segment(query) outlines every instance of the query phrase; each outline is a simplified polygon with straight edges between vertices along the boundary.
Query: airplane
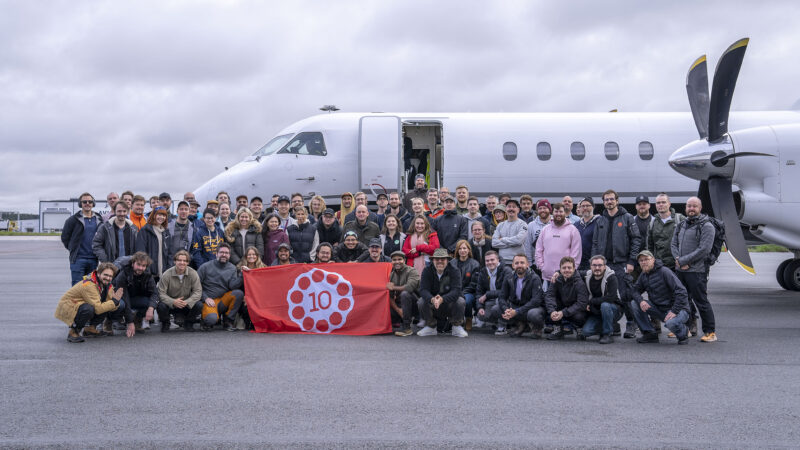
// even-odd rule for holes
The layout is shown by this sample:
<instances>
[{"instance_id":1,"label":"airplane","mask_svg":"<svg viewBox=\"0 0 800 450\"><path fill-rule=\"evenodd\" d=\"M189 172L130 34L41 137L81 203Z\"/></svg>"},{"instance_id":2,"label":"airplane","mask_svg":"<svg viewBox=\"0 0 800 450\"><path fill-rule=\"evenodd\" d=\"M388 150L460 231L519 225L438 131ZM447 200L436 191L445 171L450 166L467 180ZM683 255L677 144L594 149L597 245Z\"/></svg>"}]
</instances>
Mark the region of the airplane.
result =
<instances>
[{"instance_id":1,"label":"airplane","mask_svg":"<svg viewBox=\"0 0 800 450\"><path fill-rule=\"evenodd\" d=\"M617 112L597 113L334 113L320 114L290 124L250 156L209 180L193 192L200 203L215 198L219 191L251 197L299 192L306 198L320 194L328 205L339 205L341 193L362 191L376 195L376 191L407 193L417 172L424 173L429 187L467 185L471 194L481 198L504 191L516 197L524 193L559 201L563 195L600 197L608 187L618 191L621 204L632 204L638 194L653 196L666 191L675 206L698 194L697 179L704 205L724 215L730 255L752 274L753 270L736 216L761 240L786 246L794 251L796 257L781 265L780 272L794 271L778 280L784 288L800 291L800 226L789 223L800 206L799 172L795 163L800 157L800 111L756 111L728 113L733 84L714 81L711 101L703 102L699 82L691 82L699 94L690 95L690 104L712 105L715 121L724 115L725 127L710 124L703 111L650 113ZM739 66L726 62L737 52L728 51L716 68L721 80ZM700 120L715 133L697 140L692 136ZM739 159L741 148L750 153L768 153L777 156ZM704 62L693 65L694 74L706 69ZM732 184L741 187L732 196ZM728 120L731 129L740 131L727 133Z\"/></svg>"}]
</instances>

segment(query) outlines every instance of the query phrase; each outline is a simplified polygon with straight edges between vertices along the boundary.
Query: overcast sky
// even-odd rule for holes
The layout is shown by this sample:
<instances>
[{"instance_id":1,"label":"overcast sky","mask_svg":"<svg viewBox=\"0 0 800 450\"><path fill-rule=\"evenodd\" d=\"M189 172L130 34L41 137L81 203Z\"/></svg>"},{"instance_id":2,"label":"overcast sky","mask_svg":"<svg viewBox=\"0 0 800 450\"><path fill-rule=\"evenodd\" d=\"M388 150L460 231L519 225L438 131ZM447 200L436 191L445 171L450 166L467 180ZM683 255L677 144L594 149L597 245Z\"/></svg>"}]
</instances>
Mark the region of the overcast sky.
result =
<instances>
[{"instance_id":1,"label":"overcast sky","mask_svg":"<svg viewBox=\"0 0 800 450\"><path fill-rule=\"evenodd\" d=\"M194 1L0 1L0 210L38 211L39 199L64 199L88 190L103 199L108 191L130 190L148 196L165 190L180 196L259 148L284 126L317 113L322 104L335 104L344 111L556 112L567 111L689 111L684 85L687 68L696 57L707 52L711 69L727 46L743 36L751 39L733 102L733 110L790 109L800 97L800 2L601 1L346 1L282 2Z\"/></svg>"}]
</instances>

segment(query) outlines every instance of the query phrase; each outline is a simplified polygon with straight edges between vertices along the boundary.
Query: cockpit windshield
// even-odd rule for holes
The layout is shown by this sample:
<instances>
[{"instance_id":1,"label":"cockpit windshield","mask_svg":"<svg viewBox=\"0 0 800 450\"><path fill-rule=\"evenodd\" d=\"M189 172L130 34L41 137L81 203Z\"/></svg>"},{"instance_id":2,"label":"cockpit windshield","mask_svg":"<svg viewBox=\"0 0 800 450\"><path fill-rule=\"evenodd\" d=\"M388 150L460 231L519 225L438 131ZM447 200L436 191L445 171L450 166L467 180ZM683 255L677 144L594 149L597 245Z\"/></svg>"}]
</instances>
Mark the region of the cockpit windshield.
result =
<instances>
[{"instance_id":1,"label":"cockpit windshield","mask_svg":"<svg viewBox=\"0 0 800 450\"><path fill-rule=\"evenodd\" d=\"M284 135L276 136L254 153L251 155L254 157L261 157L273 154L285 145L288 140L292 137L292 134L286 134Z\"/></svg>"},{"instance_id":2,"label":"cockpit windshield","mask_svg":"<svg viewBox=\"0 0 800 450\"><path fill-rule=\"evenodd\" d=\"M277 153L282 154L309 155L316 156L326 156L327 152L322 133L320 132L302 132L298 134Z\"/></svg>"}]
</instances>

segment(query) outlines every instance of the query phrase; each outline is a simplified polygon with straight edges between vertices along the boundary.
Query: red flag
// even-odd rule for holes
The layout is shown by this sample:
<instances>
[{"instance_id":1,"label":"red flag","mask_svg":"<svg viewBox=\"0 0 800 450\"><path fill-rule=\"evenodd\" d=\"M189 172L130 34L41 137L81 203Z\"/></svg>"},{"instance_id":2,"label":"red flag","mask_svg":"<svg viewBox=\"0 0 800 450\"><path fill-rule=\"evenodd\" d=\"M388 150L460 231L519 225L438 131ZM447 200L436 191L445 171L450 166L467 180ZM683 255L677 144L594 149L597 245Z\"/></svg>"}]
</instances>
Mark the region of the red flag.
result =
<instances>
[{"instance_id":1,"label":"red flag","mask_svg":"<svg viewBox=\"0 0 800 450\"><path fill-rule=\"evenodd\" d=\"M391 269L391 263L333 263L329 264L296 264L263 268L244 272L245 297L250 318L257 332L289 333L323 333L353 335L365 335L389 333L391 329L389 297L386 287Z\"/></svg>"}]
</instances>

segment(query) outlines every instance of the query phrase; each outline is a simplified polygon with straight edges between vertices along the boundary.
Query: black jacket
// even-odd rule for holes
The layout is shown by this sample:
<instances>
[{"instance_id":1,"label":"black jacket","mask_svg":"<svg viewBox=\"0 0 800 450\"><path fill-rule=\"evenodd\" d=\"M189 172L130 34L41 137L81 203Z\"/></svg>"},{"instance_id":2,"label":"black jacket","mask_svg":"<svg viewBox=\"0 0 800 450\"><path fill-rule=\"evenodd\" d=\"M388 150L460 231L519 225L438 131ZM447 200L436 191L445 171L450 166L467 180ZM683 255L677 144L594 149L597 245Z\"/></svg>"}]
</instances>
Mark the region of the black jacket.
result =
<instances>
[{"instance_id":1,"label":"black jacket","mask_svg":"<svg viewBox=\"0 0 800 450\"><path fill-rule=\"evenodd\" d=\"M451 304L456 301L461 297L461 282L459 270L447 263L441 279L438 278L437 271L432 263L423 270L421 277L420 290L420 295L425 302L429 302L435 295L441 295L445 304Z\"/></svg>"},{"instance_id":2,"label":"black jacket","mask_svg":"<svg viewBox=\"0 0 800 450\"><path fill-rule=\"evenodd\" d=\"M601 314L600 306L605 302L616 304L621 307L623 304L619 296L618 289L618 281L613 270L607 267L601 282L601 291L603 295L599 297L594 297L591 292L590 285L590 280L594 279L591 270L587 271L584 281L585 282L589 297L590 312L594 314Z\"/></svg>"},{"instance_id":3,"label":"black jacket","mask_svg":"<svg viewBox=\"0 0 800 450\"><path fill-rule=\"evenodd\" d=\"M162 270L165 271L172 266L172 255L169 254L170 242L170 235L166 228L162 233L162 244L160 250L158 246L158 241L155 230L152 225L147 224L137 233L136 240L135 250L145 252L153 260L148 269L153 276L160 277L161 273L158 272L158 263L159 251L162 251Z\"/></svg>"},{"instance_id":4,"label":"black jacket","mask_svg":"<svg viewBox=\"0 0 800 450\"><path fill-rule=\"evenodd\" d=\"M633 287L632 295L637 304L642 301L641 293L647 291L649 302L661 312L665 314L669 311L677 314L682 310L689 312L689 308L687 290L673 272L664 266L660 261L656 260L654 268L649 272L642 272Z\"/></svg>"},{"instance_id":5,"label":"black jacket","mask_svg":"<svg viewBox=\"0 0 800 450\"><path fill-rule=\"evenodd\" d=\"M457 258L450 259L449 265L451 265L459 270L461 277L462 291L465 293L474 293L475 289L472 283L474 276L480 269L479 263L470 257L466 261L462 261Z\"/></svg>"},{"instance_id":6,"label":"black jacket","mask_svg":"<svg viewBox=\"0 0 800 450\"><path fill-rule=\"evenodd\" d=\"M113 281L112 285L116 288L123 288L123 299L125 303L124 312L124 317L128 323L132 323L134 319L134 315L131 309L130 297L145 297L149 298L148 307L156 308L159 301L159 292L152 274L148 270L144 271L142 275L136 276L133 270L132 262L128 262L121 269Z\"/></svg>"},{"instance_id":7,"label":"black jacket","mask_svg":"<svg viewBox=\"0 0 800 450\"><path fill-rule=\"evenodd\" d=\"M113 220L99 226L92 243L92 249L99 262L113 262L120 257L132 255L134 253L137 230L132 226L126 222L123 228L123 243L126 251L124 255L119 255L119 241L117 232L117 228Z\"/></svg>"},{"instance_id":8,"label":"black jacket","mask_svg":"<svg viewBox=\"0 0 800 450\"><path fill-rule=\"evenodd\" d=\"M501 294L498 298L498 303L501 313L507 309L512 308L516 310L518 315L524 318L528 311L541 306L543 301L543 295L541 279L533 271L528 271L523 279L521 297L517 297L516 292L517 275L512 272L510 276L506 277L503 282Z\"/></svg>"},{"instance_id":9,"label":"black jacket","mask_svg":"<svg viewBox=\"0 0 800 450\"><path fill-rule=\"evenodd\" d=\"M545 301L548 315L556 311L563 310L564 316L567 317L580 313L586 313L586 309L589 299L589 293L584 281L576 271L570 278L566 279L560 274L555 282L551 283L545 296Z\"/></svg>"},{"instance_id":10,"label":"black jacket","mask_svg":"<svg viewBox=\"0 0 800 450\"><path fill-rule=\"evenodd\" d=\"M500 296L505 279L514 276L513 271L506 265L501 264L497 267L495 287L495 290L490 289L490 276L486 267L482 267L477 273L473 275L473 286L475 295L477 299L485 295L487 301L496 299Z\"/></svg>"},{"instance_id":11,"label":"black jacket","mask_svg":"<svg viewBox=\"0 0 800 450\"><path fill-rule=\"evenodd\" d=\"M482 269L485 265L485 255L487 251L493 250L491 238L490 236L485 236L483 245L480 246L476 245L472 239L469 242L473 256L473 257L479 264Z\"/></svg>"},{"instance_id":12,"label":"black jacket","mask_svg":"<svg viewBox=\"0 0 800 450\"><path fill-rule=\"evenodd\" d=\"M359 242L354 249L348 249L343 242L334 247L333 253L332 257L335 262L344 262L357 261L360 256L366 251L368 250L367 246Z\"/></svg>"},{"instance_id":13,"label":"black jacket","mask_svg":"<svg viewBox=\"0 0 800 450\"><path fill-rule=\"evenodd\" d=\"M246 249L252 246L257 248L260 256L264 254L264 244L263 237L260 231L257 231L254 225L250 225L245 235L245 239L243 239L241 234L238 229L232 232L233 241L229 242L231 246L231 250L230 262L236 266L244 257Z\"/></svg>"},{"instance_id":14,"label":"black jacket","mask_svg":"<svg viewBox=\"0 0 800 450\"><path fill-rule=\"evenodd\" d=\"M468 237L467 227L468 223L468 219L462 215L457 214L455 210L446 211L443 215L435 219L433 226L438 235L440 246L447 249L449 253L453 254L455 250L455 244L462 239L466 240Z\"/></svg>"},{"instance_id":15,"label":"black jacket","mask_svg":"<svg viewBox=\"0 0 800 450\"><path fill-rule=\"evenodd\" d=\"M598 218L593 238L592 255L604 255L609 263L636 265L636 258L642 246L642 242L638 227L634 221L634 217L620 206L614 217L609 217L607 210ZM608 241L609 227L611 232L611 254L605 254Z\"/></svg>"},{"instance_id":16,"label":"black jacket","mask_svg":"<svg viewBox=\"0 0 800 450\"><path fill-rule=\"evenodd\" d=\"M61 235L61 241L65 248L69 250L69 257L70 263L74 263L77 260L78 252L81 242L84 228L82 211L80 211L74 215L69 217L65 222ZM98 230L103 222L102 216L93 211L93 215L97 220Z\"/></svg>"},{"instance_id":17,"label":"black jacket","mask_svg":"<svg viewBox=\"0 0 800 450\"><path fill-rule=\"evenodd\" d=\"M312 262L310 253L314 248L314 242L317 231L316 227L308 221L301 225L293 224L286 228L292 250L292 258L299 263L308 263Z\"/></svg>"},{"instance_id":18,"label":"black jacket","mask_svg":"<svg viewBox=\"0 0 800 450\"><path fill-rule=\"evenodd\" d=\"M323 225L322 219L316 223L316 227L319 239L319 243L326 242L334 246L341 242L342 233L340 223L335 219L331 227L327 228Z\"/></svg>"},{"instance_id":19,"label":"black jacket","mask_svg":"<svg viewBox=\"0 0 800 450\"><path fill-rule=\"evenodd\" d=\"M367 250L358 257L357 262L362 263L380 262L387 263L391 263L391 259L382 253L381 254L378 261L373 261L370 257L369 250Z\"/></svg>"}]
</instances>

